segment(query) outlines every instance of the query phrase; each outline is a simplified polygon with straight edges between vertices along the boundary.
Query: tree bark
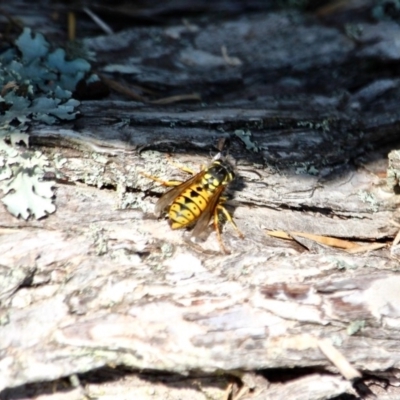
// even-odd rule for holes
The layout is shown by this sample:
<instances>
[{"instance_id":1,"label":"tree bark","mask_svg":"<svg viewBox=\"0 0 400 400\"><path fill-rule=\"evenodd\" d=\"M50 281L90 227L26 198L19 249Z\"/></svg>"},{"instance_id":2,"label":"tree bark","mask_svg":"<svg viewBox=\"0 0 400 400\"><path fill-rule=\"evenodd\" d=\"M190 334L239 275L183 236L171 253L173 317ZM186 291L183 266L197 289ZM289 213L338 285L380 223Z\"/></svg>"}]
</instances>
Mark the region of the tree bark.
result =
<instances>
[{"instance_id":1,"label":"tree bark","mask_svg":"<svg viewBox=\"0 0 400 400\"><path fill-rule=\"evenodd\" d=\"M160 105L130 101L116 94L102 100L81 102L81 119L59 126L34 125L30 133L31 147L45 153L57 169L56 213L42 220L17 220L0 207L0 333L0 385L4 398L13 398L28 387L44 396L48 389L44 383L79 374L87 394L99 396L101 392L137 396L152 388L162 398L178 398L176 387L194 399L221 397L263 399L327 399L345 395L363 399L363 388L381 396L398 396L400 307L399 245L390 246L398 231L397 153L393 153L386 182L387 152L397 149L400 115L397 109L400 94L397 75L391 68L400 58L391 42L400 27L391 21L368 22L363 16L369 2L354 11L349 5L322 18L322 8L308 15L295 11L264 10L256 15L231 15L214 23L207 17L205 26L180 24L126 29L115 34L86 40L87 45L98 52L99 71L120 71L133 65L137 70L123 78L155 90L164 97L198 91L205 103L176 103ZM154 204L165 190L141 173L151 174L166 180L189 178L168 161L167 154L177 163L197 171L216 154L219 139L230 140L230 155L236 164L237 179L228 188L231 199L226 203L245 239L240 239L228 223L223 226L222 238L230 254L223 254L211 227L202 242L192 243L189 230L171 231L165 218L158 219L153 215ZM355 253L319 244L296 233L306 233L348 240L366 246L379 242L386 246L380 249ZM358 16L363 34L355 39L338 28L351 12ZM294 240L282 240L268 235L268 231L291 232ZM81 396L81 388L69 388L68 399ZM384 390L377 385L383 378L391 385ZM224 44L237 63L220 50ZM248 372L258 372L251 383ZM60 387L53 395L64 396Z\"/></svg>"}]
</instances>

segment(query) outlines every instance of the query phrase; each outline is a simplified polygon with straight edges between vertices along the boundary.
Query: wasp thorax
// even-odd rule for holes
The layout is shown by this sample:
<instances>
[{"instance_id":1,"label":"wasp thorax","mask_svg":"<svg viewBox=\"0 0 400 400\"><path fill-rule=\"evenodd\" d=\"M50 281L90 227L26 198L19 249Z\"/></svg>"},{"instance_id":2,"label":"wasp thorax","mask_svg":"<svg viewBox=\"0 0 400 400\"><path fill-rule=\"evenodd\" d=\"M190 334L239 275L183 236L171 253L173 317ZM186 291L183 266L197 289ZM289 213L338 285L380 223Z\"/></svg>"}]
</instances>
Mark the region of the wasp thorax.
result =
<instances>
[{"instance_id":1,"label":"wasp thorax","mask_svg":"<svg viewBox=\"0 0 400 400\"><path fill-rule=\"evenodd\" d=\"M208 171L209 174L221 185L225 185L227 184L234 179L235 175L233 171L233 168L227 162L223 162L219 160L218 161L214 161Z\"/></svg>"}]
</instances>

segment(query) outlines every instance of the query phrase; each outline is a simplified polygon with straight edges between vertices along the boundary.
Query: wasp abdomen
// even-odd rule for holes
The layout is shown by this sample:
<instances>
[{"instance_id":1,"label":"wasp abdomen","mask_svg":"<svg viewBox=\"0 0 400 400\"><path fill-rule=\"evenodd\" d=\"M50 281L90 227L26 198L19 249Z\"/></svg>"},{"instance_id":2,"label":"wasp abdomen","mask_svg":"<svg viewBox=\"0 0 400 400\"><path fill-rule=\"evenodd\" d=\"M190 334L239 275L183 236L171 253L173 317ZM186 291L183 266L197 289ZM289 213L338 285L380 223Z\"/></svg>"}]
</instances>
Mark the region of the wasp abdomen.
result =
<instances>
[{"instance_id":1,"label":"wasp abdomen","mask_svg":"<svg viewBox=\"0 0 400 400\"><path fill-rule=\"evenodd\" d=\"M206 191L204 187L198 184L188 188L179 195L174 201L170 207L169 211L170 225L172 229L177 229L182 228L195 222L208 205L210 196L210 193Z\"/></svg>"}]
</instances>

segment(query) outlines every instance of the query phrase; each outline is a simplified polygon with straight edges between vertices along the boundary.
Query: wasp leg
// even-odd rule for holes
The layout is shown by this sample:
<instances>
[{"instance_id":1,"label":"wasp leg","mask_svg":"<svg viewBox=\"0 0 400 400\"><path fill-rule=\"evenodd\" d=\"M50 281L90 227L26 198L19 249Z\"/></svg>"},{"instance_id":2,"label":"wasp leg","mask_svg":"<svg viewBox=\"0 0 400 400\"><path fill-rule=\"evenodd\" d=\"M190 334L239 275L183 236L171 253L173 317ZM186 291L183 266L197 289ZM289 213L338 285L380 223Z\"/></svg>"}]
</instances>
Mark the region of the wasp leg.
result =
<instances>
[{"instance_id":1,"label":"wasp leg","mask_svg":"<svg viewBox=\"0 0 400 400\"><path fill-rule=\"evenodd\" d=\"M239 237L243 239L244 237L243 233L239 230L237 226L232 217L226 209L225 207L220 204L216 207L216 210L221 210L224 214L227 219L233 226L237 232L239 236Z\"/></svg>"},{"instance_id":2,"label":"wasp leg","mask_svg":"<svg viewBox=\"0 0 400 400\"><path fill-rule=\"evenodd\" d=\"M197 173L195 172L189 168L178 164L173 161L170 155L167 155L167 158L168 162L176 168L179 169L184 172L188 173L192 175L194 175Z\"/></svg>"},{"instance_id":3,"label":"wasp leg","mask_svg":"<svg viewBox=\"0 0 400 400\"><path fill-rule=\"evenodd\" d=\"M141 175L147 178L157 182L164 186L169 187L179 186L182 182L183 181L172 180L166 181L154 176L147 174L143 172L139 172Z\"/></svg>"},{"instance_id":4,"label":"wasp leg","mask_svg":"<svg viewBox=\"0 0 400 400\"><path fill-rule=\"evenodd\" d=\"M226 249L222 241L220 229L219 225L218 208L217 206L214 211L214 226L221 249L225 254L229 254L229 253Z\"/></svg>"},{"instance_id":5,"label":"wasp leg","mask_svg":"<svg viewBox=\"0 0 400 400\"><path fill-rule=\"evenodd\" d=\"M193 170L187 167L180 165L176 163L172 160L170 155L167 155L168 162L172 165L178 169L179 169L184 172L194 175L197 173L193 171ZM202 171L206 169L206 165L200 165L200 170Z\"/></svg>"}]
</instances>

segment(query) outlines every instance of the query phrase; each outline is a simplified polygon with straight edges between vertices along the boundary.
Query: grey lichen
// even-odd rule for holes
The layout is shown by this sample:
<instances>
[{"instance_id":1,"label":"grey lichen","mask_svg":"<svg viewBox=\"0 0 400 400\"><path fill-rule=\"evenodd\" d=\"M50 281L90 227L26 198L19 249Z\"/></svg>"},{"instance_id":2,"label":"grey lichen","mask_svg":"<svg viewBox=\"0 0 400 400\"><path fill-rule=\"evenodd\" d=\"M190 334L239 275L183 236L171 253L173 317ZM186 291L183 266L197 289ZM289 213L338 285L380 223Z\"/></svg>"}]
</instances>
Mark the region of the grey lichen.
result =
<instances>
[{"instance_id":1,"label":"grey lichen","mask_svg":"<svg viewBox=\"0 0 400 400\"><path fill-rule=\"evenodd\" d=\"M53 200L53 191L54 181L44 181L43 177L49 165L48 160L39 152L29 151L29 128L35 122L54 124L60 121L74 119L77 115L76 107L81 103L71 97L78 82L87 76L91 65L84 59L67 60L65 50L58 48L51 52L51 46L40 33L34 34L26 27L13 46L0 53L0 188L4 194L2 201L12 215L26 219L32 216L39 219L56 210ZM24 143L25 148L21 150L13 146Z\"/></svg>"},{"instance_id":2,"label":"grey lichen","mask_svg":"<svg viewBox=\"0 0 400 400\"><path fill-rule=\"evenodd\" d=\"M241 130L235 130L233 134L240 138L245 145L247 150L255 152L259 152L261 149L258 144L253 140L252 134L248 129L247 131Z\"/></svg>"},{"instance_id":3,"label":"grey lichen","mask_svg":"<svg viewBox=\"0 0 400 400\"><path fill-rule=\"evenodd\" d=\"M350 323L347 328L346 331L349 336L351 336L355 334L365 328L366 324L366 321L364 320L355 320Z\"/></svg>"},{"instance_id":4,"label":"grey lichen","mask_svg":"<svg viewBox=\"0 0 400 400\"><path fill-rule=\"evenodd\" d=\"M375 197L372 193L369 192L364 190L360 190L357 194L360 200L364 203L369 205L372 212L377 212L379 209L379 205Z\"/></svg>"},{"instance_id":5,"label":"grey lichen","mask_svg":"<svg viewBox=\"0 0 400 400\"><path fill-rule=\"evenodd\" d=\"M2 169L8 172L5 176L5 182L0 185L5 195L2 200L10 213L16 216L20 215L23 219L28 219L31 214L38 219L43 217L50 213L54 212L56 208L52 201L53 195L52 187L55 183L42 180L43 174L48 164L47 158L39 152L26 152L17 155L16 157L9 157L6 162L3 157L3 165Z\"/></svg>"}]
</instances>

